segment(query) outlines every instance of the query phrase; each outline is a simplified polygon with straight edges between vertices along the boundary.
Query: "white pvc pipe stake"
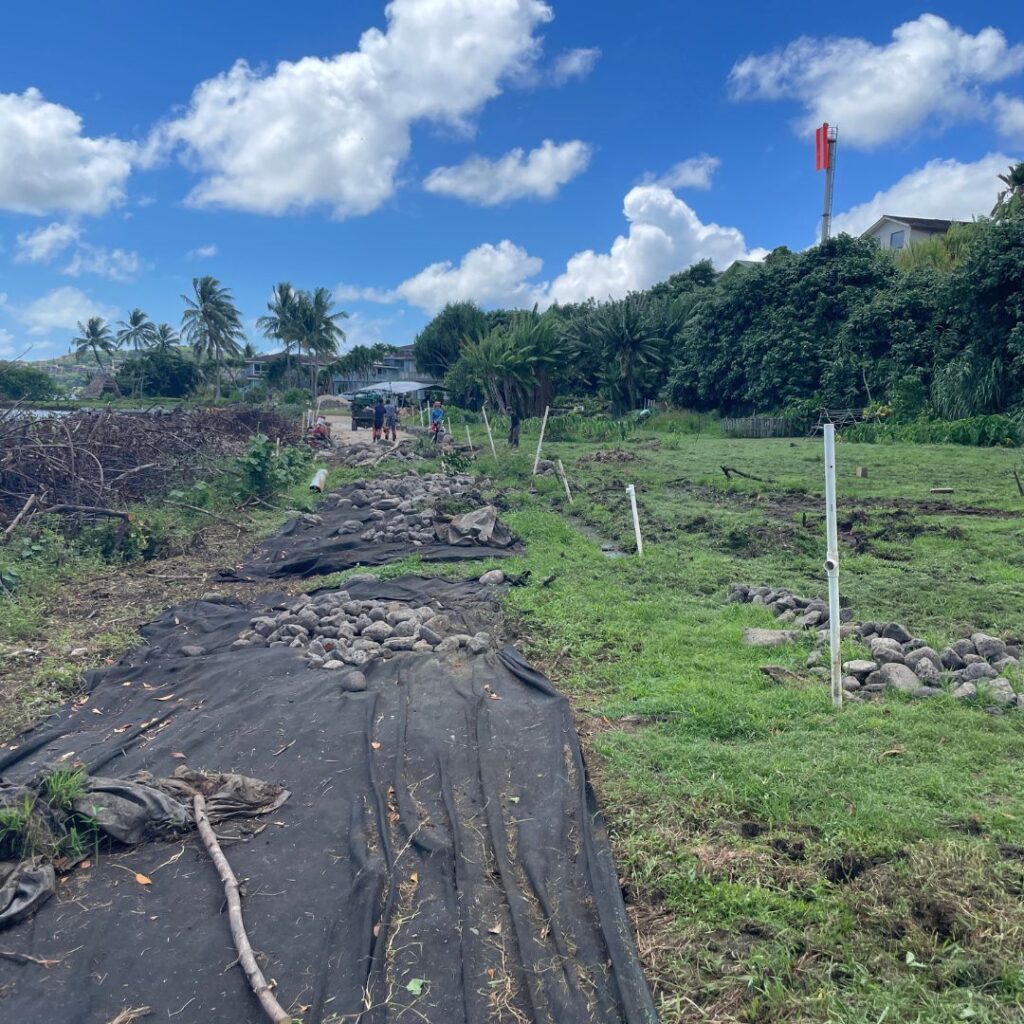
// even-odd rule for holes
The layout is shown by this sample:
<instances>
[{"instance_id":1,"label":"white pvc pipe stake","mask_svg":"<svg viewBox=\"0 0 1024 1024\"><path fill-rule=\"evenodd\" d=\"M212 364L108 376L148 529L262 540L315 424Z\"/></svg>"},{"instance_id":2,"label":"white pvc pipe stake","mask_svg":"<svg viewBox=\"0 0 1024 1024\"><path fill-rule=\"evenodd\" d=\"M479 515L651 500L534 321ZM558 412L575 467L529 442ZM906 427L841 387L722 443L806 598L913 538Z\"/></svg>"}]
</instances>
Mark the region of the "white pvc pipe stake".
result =
<instances>
[{"instance_id":1,"label":"white pvc pipe stake","mask_svg":"<svg viewBox=\"0 0 1024 1024\"><path fill-rule=\"evenodd\" d=\"M486 403L483 404L482 410L485 426L490 446L492 451L492 455L496 458L496 451L493 439L493 437L486 411Z\"/></svg>"},{"instance_id":2,"label":"white pvc pipe stake","mask_svg":"<svg viewBox=\"0 0 1024 1024\"><path fill-rule=\"evenodd\" d=\"M642 556L643 552L643 545L638 515L635 486L631 483L626 489L630 502L638 555Z\"/></svg>"},{"instance_id":3,"label":"white pvc pipe stake","mask_svg":"<svg viewBox=\"0 0 1024 1024\"><path fill-rule=\"evenodd\" d=\"M423 408L421 407L419 411L420 417L421 428L425 428L425 413Z\"/></svg>"},{"instance_id":4,"label":"white pvc pipe stake","mask_svg":"<svg viewBox=\"0 0 1024 1024\"><path fill-rule=\"evenodd\" d=\"M843 698L841 679L839 570L836 499L836 482L834 424L824 425L824 445L825 467L827 543L827 553L825 567L828 578L829 600L829 629L831 672L831 696L833 707L838 709L842 706Z\"/></svg>"},{"instance_id":5,"label":"white pvc pipe stake","mask_svg":"<svg viewBox=\"0 0 1024 1024\"><path fill-rule=\"evenodd\" d=\"M570 504L573 502L573 499L563 464L561 459L557 459L557 464L562 481Z\"/></svg>"},{"instance_id":6,"label":"white pvc pipe stake","mask_svg":"<svg viewBox=\"0 0 1024 1024\"><path fill-rule=\"evenodd\" d=\"M549 408L546 405L544 415L533 468L533 475L537 475L542 448L545 430L549 412Z\"/></svg>"},{"instance_id":7,"label":"white pvc pipe stake","mask_svg":"<svg viewBox=\"0 0 1024 1024\"><path fill-rule=\"evenodd\" d=\"M469 444L471 456L474 453L474 449L469 426L467 422L466 427L467 440Z\"/></svg>"}]
</instances>

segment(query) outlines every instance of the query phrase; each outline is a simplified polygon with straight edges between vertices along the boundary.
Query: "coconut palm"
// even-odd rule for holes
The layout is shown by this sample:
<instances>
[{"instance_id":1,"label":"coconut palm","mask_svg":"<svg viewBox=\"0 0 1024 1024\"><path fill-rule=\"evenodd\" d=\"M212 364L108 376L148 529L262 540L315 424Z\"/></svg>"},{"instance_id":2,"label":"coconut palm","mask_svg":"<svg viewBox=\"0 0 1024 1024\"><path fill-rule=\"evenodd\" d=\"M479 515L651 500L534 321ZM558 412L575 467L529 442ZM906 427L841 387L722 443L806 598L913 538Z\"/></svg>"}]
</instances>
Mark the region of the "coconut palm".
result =
<instances>
[{"instance_id":1,"label":"coconut palm","mask_svg":"<svg viewBox=\"0 0 1024 1024\"><path fill-rule=\"evenodd\" d=\"M345 332L336 321L349 317L345 311L333 311L334 301L330 289L320 287L311 292L299 292L296 298L295 322L297 326L296 337L299 348L304 351L309 359L312 397L315 402L317 395L317 361L325 362L337 353L339 344L345 340Z\"/></svg>"},{"instance_id":2,"label":"coconut palm","mask_svg":"<svg viewBox=\"0 0 1024 1024\"><path fill-rule=\"evenodd\" d=\"M99 369L103 370L103 364L99 354L102 352L112 357L117 345L109 327L101 317L91 317L84 325L80 320L77 325L79 336L73 338L72 343L75 347L78 356L83 357L86 352L91 352Z\"/></svg>"},{"instance_id":3,"label":"coconut palm","mask_svg":"<svg viewBox=\"0 0 1024 1024\"><path fill-rule=\"evenodd\" d=\"M222 365L225 359L237 356L240 351L240 343L244 337L239 311L235 306L230 291L211 275L193 279L194 296L182 295L186 308L182 316L182 337L192 346L197 358L215 361L216 369L216 400L221 399L221 381Z\"/></svg>"},{"instance_id":4,"label":"coconut palm","mask_svg":"<svg viewBox=\"0 0 1024 1024\"><path fill-rule=\"evenodd\" d=\"M1006 187L999 192L996 205L992 211L992 216L998 219L1003 219L1024 212L1024 161L1010 166L1006 174L998 175L999 179Z\"/></svg>"},{"instance_id":5,"label":"coconut palm","mask_svg":"<svg viewBox=\"0 0 1024 1024\"><path fill-rule=\"evenodd\" d=\"M285 357L285 372L287 377L290 366L291 353L297 347L299 326L297 320L299 309L299 295L289 282L280 282L274 287L271 300L267 304L268 314L258 318L256 325L263 335L280 343Z\"/></svg>"},{"instance_id":6,"label":"coconut palm","mask_svg":"<svg viewBox=\"0 0 1024 1024\"><path fill-rule=\"evenodd\" d=\"M137 308L131 311L127 320L120 321L116 339L117 347L134 349L136 354L152 346L155 335L155 326L141 309ZM143 379L141 374L135 374L135 388L137 395L141 395Z\"/></svg>"},{"instance_id":7,"label":"coconut palm","mask_svg":"<svg viewBox=\"0 0 1024 1024\"><path fill-rule=\"evenodd\" d=\"M163 352L169 351L175 347L179 340L178 334L170 324L162 323L155 327L153 337L152 346L155 350Z\"/></svg>"}]
</instances>

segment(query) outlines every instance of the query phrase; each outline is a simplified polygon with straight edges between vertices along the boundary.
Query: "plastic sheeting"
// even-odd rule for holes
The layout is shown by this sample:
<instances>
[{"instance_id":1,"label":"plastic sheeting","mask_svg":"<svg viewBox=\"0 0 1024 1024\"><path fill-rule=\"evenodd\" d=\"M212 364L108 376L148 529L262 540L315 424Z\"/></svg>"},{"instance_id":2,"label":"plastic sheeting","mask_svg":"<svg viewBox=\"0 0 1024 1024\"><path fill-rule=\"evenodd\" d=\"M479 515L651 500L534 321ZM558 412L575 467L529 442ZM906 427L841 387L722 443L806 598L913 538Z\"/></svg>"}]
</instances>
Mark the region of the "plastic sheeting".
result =
<instances>
[{"instance_id":1,"label":"plastic sheeting","mask_svg":"<svg viewBox=\"0 0 1024 1024\"><path fill-rule=\"evenodd\" d=\"M89 677L91 695L86 707L66 708L0 758L0 771L17 783L65 755L96 773L166 776L175 765L216 765L287 786L293 797L264 821L266 828L225 847L236 874L245 880L247 929L282 1004L307 1024L335 1022L461 1024L522 1020L544 1024L653 1024L656 1014L639 965L602 821L589 785L568 703L511 648L482 655L403 653L368 669L366 692L343 693L334 673L308 668L292 648L228 649L255 609L274 605L274 595L252 605L194 602L171 611L143 630L148 645ZM236 965L216 872L195 839L150 843L75 871L34 917L4 932L6 949L61 961L50 970L0 959L2 1018L27 1024L105 1024L127 1007L150 1006L155 1018L221 1024L257 1024L262 1014ZM420 602L439 599L457 614L481 617L493 608L494 588L407 577L387 583L357 582L346 587L356 596ZM199 635L208 654L190 658L179 652Z\"/></svg>"}]
</instances>

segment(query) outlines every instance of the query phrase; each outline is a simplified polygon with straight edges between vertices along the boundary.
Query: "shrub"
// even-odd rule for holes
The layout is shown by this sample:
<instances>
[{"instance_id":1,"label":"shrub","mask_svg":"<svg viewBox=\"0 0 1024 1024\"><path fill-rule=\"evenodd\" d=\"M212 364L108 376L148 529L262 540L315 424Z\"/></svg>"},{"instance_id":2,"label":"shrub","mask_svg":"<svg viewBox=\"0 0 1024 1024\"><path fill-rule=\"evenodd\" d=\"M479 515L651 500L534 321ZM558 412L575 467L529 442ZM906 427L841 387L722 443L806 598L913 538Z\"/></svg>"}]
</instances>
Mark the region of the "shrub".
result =
<instances>
[{"instance_id":1,"label":"shrub","mask_svg":"<svg viewBox=\"0 0 1024 1024\"><path fill-rule=\"evenodd\" d=\"M1024 444L1024 425L1020 419L1002 413L957 420L918 420L902 424L889 422L877 423L860 423L844 430L842 434L844 440L856 443L882 443L905 442L928 444L953 444L983 447L1013 447Z\"/></svg>"},{"instance_id":2,"label":"shrub","mask_svg":"<svg viewBox=\"0 0 1024 1024\"><path fill-rule=\"evenodd\" d=\"M236 461L242 475L241 496L270 497L288 488L297 477L308 468L312 460L312 454L307 447L285 447L278 453L275 446L265 434L257 434L251 440L247 453Z\"/></svg>"},{"instance_id":3,"label":"shrub","mask_svg":"<svg viewBox=\"0 0 1024 1024\"><path fill-rule=\"evenodd\" d=\"M0 398L17 401L22 400L43 401L57 397L61 394L62 390L49 375L35 367L12 362L0 361Z\"/></svg>"}]
</instances>

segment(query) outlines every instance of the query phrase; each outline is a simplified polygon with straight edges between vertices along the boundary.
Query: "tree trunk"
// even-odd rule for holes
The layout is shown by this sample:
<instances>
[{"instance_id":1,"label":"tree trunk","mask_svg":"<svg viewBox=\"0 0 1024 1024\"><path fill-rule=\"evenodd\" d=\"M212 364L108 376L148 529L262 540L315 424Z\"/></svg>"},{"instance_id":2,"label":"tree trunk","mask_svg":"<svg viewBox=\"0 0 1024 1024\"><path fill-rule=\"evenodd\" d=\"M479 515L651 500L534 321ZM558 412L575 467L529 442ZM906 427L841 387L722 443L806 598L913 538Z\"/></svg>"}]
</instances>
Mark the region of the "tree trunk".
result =
<instances>
[{"instance_id":1,"label":"tree trunk","mask_svg":"<svg viewBox=\"0 0 1024 1024\"><path fill-rule=\"evenodd\" d=\"M216 387L215 400L219 402L221 399L221 353L218 347L216 358Z\"/></svg>"}]
</instances>

